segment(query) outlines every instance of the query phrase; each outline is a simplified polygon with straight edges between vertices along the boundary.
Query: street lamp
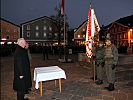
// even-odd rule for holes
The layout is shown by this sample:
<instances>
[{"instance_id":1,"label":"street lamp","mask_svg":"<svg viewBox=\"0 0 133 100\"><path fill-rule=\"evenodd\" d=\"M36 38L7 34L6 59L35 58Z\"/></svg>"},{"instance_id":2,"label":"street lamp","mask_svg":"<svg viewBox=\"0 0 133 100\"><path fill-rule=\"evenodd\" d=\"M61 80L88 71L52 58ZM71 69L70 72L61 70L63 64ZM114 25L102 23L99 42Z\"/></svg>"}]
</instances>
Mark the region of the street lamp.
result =
<instances>
[{"instance_id":1,"label":"street lamp","mask_svg":"<svg viewBox=\"0 0 133 100\"><path fill-rule=\"evenodd\" d=\"M128 33L128 37L129 49L131 46L132 34L133 29L129 29Z\"/></svg>"}]
</instances>

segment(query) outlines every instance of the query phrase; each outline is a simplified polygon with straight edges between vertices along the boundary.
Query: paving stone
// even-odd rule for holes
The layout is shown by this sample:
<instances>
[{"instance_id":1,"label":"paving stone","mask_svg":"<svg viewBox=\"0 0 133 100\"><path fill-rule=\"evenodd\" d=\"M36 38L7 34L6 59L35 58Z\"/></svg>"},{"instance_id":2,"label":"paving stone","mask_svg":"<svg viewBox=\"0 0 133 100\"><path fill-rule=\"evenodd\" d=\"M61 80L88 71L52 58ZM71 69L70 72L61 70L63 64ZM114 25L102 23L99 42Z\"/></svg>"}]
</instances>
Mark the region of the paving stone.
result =
<instances>
[{"instance_id":1,"label":"paving stone","mask_svg":"<svg viewBox=\"0 0 133 100\"><path fill-rule=\"evenodd\" d=\"M133 94L128 94L128 99L126 100L133 100Z\"/></svg>"},{"instance_id":2,"label":"paving stone","mask_svg":"<svg viewBox=\"0 0 133 100\"><path fill-rule=\"evenodd\" d=\"M110 96L104 96L103 95L102 100L115 100L114 97ZM116 100L117 100L117 99L116 98Z\"/></svg>"},{"instance_id":3,"label":"paving stone","mask_svg":"<svg viewBox=\"0 0 133 100\"><path fill-rule=\"evenodd\" d=\"M91 75L90 76L91 71L90 65L87 63L83 62L83 66L78 64L80 63L78 62L77 61L77 55L72 55L74 62L72 63L62 63L58 62L58 58L56 54L56 56L49 55L52 59L43 61L43 56L40 54L33 54L32 57L32 64L33 66L31 67L32 77L33 79L34 72L34 68L39 67L57 65L63 69L66 72L67 78L66 80L62 80L62 93L59 92L59 87L57 82L57 86L54 85L54 81L48 81L43 83L43 94L41 97L39 94L39 88L37 91L34 87L36 82L32 81L33 86L32 87L32 91L27 95L25 96L27 97L31 100L133 100L133 72L132 68L133 64L122 65L118 65L116 75L116 82L115 86L116 90L111 92L106 90L104 90L104 87L108 85L107 83L107 79L108 78L104 77L104 84L100 85L96 85L93 80L91 80L89 79ZM1 78L2 76L1 85L1 100L16 100L16 92L14 92L12 88L13 72L13 57L11 56L9 57L4 57L1 61L1 66L2 64L1 71ZM7 76L10 76L10 78L7 78ZM8 63L8 67L7 65L6 63Z\"/></svg>"}]
</instances>

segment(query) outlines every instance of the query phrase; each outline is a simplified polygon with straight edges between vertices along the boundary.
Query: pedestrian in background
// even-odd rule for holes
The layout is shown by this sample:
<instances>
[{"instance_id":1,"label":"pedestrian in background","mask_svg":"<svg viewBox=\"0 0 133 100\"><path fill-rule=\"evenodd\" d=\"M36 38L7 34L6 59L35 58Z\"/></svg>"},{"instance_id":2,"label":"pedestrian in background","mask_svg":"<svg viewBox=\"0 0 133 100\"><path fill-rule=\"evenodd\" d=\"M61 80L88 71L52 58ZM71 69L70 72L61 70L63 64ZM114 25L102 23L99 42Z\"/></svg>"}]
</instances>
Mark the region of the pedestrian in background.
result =
<instances>
[{"instance_id":1,"label":"pedestrian in background","mask_svg":"<svg viewBox=\"0 0 133 100\"><path fill-rule=\"evenodd\" d=\"M97 79L96 84L98 85L103 84L103 80L104 68L104 62L105 64L104 59L104 41L100 41L99 40L98 45L96 48L96 53L95 54L96 58L95 58L97 73Z\"/></svg>"},{"instance_id":2,"label":"pedestrian in background","mask_svg":"<svg viewBox=\"0 0 133 100\"><path fill-rule=\"evenodd\" d=\"M27 42L25 48L26 49L27 49L29 61L30 61L30 66L32 66L32 60L31 62L32 58L29 48L29 44Z\"/></svg>"},{"instance_id":3,"label":"pedestrian in background","mask_svg":"<svg viewBox=\"0 0 133 100\"><path fill-rule=\"evenodd\" d=\"M116 88L114 88L115 78L115 70L118 60L118 51L115 45L111 43L113 42L112 41L111 38L107 38L106 41L106 45L104 55L105 63L105 67L107 78L109 85L110 86L104 88L107 89L108 91L112 91Z\"/></svg>"},{"instance_id":4,"label":"pedestrian in background","mask_svg":"<svg viewBox=\"0 0 133 100\"><path fill-rule=\"evenodd\" d=\"M44 45L42 51L43 49L42 53L43 51L43 57L44 61L46 59L48 59L48 46L46 44Z\"/></svg>"},{"instance_id":5,"label":"pedestrian in background","mask_svg":"<svg viewBox=\"0 0 133 100\"><path fill-rule=\"evenodd\" d=\"M26 45L26 40L25 42L24 38L19 38L21 39L18 39L17 43L17 47L14 54L14 77L13 84L13 88L17 93L17 100L28 100L28 98L24 99L25 92L29 90L29 88L33 87L32 86L31 76L30 65L30 64L28 56L27 49L25 49Z\"/></svg>"}]
</instances>

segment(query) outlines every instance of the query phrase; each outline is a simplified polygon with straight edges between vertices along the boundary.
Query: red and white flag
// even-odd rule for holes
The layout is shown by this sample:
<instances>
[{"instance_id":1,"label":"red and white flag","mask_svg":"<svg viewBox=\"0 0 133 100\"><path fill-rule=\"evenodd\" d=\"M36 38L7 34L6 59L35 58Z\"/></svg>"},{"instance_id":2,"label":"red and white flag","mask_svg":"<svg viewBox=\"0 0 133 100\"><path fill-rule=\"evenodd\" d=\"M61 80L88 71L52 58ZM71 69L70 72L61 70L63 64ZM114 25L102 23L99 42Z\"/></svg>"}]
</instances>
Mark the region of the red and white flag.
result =
<instances>
[{"instance_id":1,"label":"red and white flag","mask_svg":"<svg viewBox=\"0 0 133 100\"><path fill-rule=\"evenodd\" d=\"M61 17L64 17L64 0L61 0Z\"/></svg>"},{"instance_id":2,"label":"red and white flag","mask_svg":"<svg viewBox=\"0 0 133 100\"><path fill-rule=\"evenodd\" d=\"M91 7L88 13L88 20L87 25L86 38L86 53L89 58L91 58L92 54L93 56L92 50L93 42L94 42L92 38L94 37L94 35L98 33L100 29L97 19L94 12L94 9L91 9Z\"/></svg>"}]
</instances>

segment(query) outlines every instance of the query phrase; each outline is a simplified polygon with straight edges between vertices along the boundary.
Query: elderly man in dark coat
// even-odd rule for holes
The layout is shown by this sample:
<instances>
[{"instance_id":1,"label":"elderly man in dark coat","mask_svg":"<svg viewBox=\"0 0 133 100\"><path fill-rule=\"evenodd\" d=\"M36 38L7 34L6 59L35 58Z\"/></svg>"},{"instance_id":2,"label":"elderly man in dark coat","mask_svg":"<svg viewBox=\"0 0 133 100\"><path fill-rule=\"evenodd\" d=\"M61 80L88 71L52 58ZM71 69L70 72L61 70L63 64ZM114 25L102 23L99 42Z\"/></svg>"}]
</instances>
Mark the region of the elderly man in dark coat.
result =
<instances>
[{"instance_id":1,"label":"elderly man in dark coat","mask_svg":"<svg viewBox=\"0 0 133 100\"><path fill-rule=\"evenodd\" d=\"M16 50L15 49L14 60L14 75L13 88L16 92L17 90L17 100L27 100L29 99L24 99L24 96L26 90L27 92L30 87L31 89L32 84L31 79L30 64L28 57L27 49L25 49L26 43L26 42L23 38L19 38L17 44L18 44Z\"/></svg>"}]
</instances>

